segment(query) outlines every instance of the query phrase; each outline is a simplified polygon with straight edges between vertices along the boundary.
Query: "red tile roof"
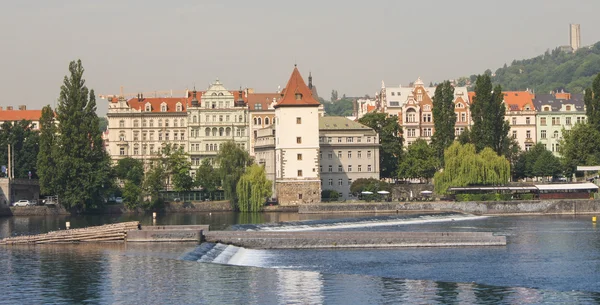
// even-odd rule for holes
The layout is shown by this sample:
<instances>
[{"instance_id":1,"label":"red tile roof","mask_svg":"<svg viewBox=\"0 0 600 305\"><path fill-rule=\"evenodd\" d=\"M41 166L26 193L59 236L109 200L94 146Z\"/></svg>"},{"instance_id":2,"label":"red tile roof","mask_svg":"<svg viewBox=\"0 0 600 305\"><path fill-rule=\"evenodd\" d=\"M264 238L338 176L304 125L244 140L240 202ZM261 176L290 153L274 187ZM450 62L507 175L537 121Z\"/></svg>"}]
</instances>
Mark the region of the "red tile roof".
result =
<instances>
[{"instance_id":1,"label":"red tile roof","mask_svg":"<svg viewBox=\"0 0 600 305\"><path fill-rule=\"evenodd\" d=\"M514 111L522 111L528 104L530 109L535 109L533 104L534 94L527 91L504 91L504 100L506 105L509 110Z\"/></svg>"},{"instance_id":2,"label":"red tile roof","mask_svg":"<svg viewBox=\"0 0 600 305\"><path fill-rule=\"evenodd\" d=\"M269 104L270 106L273 102L273 98L277 100L281 99L281 93L249 93L248 96L247 101L249 109L250 110L268 110ZM261 109L256 109L256 108L257 103L261 105Z\"/></svg>"},{"instance_id":3,"label":"red tile roof","mask_svg":"<svg viewBox=\"0 0 600 305\"><path fill-rule=\"evenodd\" d=\"M371 112L376 110L376 106L367 105L367 112Z\"/></svg>"},{"instance_id":4,"label":"red tile roof","mask_svg":"<svg viewBox=\"0 0 600 305\"><path fill-rule=\"evenodd\" d=\"M26 120L35 121L39 121L42 115L42 110L0 110L0 121L17 121Z\"/></svg>"},{"instance_id":5,"label":"red tile roof","mask_svg":"<svg viewBox=\"0 0 600 305\"><path fill-rule=\"evenodd\" d=\"M160 97L156 98L142 98L144 99L133 98L128 101L127 102L130 108L138 110L145 111L145 105L150 102L151 108L151 112L161 112L161 104L164 102L167 106L167 112L176 112L176 106L179 101L182 105L181 113L187 111L188 103L188 99L191 104L191 98L179 97Z\"/></svg>"},{"instance_id":6,"label":"red tile roof","mask_svg":"<svg viewBox=\"0 0 600 305\"><path fill-rule=\"evenodd\" d=\"M317 107L321 105L313 96L311 91L308 87L304 81L297 68L295 67L285 89L284 94L282 98L275 106L275 108L282 107L303 107L301 106ZM300 99L295 98L297 94L300 94Z\"/></svg>"}]
</instances>

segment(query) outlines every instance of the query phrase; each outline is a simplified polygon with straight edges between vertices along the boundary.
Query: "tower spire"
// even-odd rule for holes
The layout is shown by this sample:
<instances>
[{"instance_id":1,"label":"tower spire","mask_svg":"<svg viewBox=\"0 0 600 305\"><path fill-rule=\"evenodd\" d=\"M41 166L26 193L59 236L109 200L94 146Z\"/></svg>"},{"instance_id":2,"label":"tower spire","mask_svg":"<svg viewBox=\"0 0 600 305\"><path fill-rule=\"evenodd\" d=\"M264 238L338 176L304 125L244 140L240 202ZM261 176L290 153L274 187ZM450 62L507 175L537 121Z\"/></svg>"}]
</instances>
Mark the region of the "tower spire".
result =
<instances>
[{"instance_id":1,"label":"tower spire","mask_svg":"<svg viewBox=\"0 0 600 305\"><path fill-rule=\"evenodd\" d=\"M312 80L312 76L311 71L309 71L308 84L309 89L311 89L311 91L313 87Z\"/></svg>"}]
</instances>

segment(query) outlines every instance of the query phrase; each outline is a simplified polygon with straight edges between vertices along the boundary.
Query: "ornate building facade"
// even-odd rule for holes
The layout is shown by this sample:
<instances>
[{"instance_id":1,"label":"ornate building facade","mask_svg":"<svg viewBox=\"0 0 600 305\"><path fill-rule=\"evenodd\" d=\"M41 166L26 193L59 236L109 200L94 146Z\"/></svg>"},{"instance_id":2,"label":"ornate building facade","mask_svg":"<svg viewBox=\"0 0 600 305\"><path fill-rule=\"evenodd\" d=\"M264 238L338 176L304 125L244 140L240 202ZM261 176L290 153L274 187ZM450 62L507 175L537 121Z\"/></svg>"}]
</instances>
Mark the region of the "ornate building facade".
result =
<instances>
[{"instance_id":1,"label":"ornate building facade","mask_svg":"<svg viewBox=\"0 0 600 305\"><path fill-rule=\"evenodd\" d=\"M583 95L573 95L566 93L554 93L548 94L536 95L533 102L537 113L536 120L537 140L556 155L560 156L560 141L562 138L562 129L569 130L577 123L583 123L587 121L585 105L583 99Z\"/></svg>"}]
</instances>

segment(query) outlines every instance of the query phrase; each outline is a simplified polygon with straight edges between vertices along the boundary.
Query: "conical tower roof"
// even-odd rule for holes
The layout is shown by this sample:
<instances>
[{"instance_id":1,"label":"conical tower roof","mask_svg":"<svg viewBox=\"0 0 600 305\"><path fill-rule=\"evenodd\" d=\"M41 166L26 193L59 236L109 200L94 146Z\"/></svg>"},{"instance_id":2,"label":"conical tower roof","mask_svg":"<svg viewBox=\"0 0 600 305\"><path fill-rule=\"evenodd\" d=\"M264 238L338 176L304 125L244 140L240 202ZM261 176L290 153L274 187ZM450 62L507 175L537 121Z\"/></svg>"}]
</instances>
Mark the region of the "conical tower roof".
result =
<instances>
[{"instance_id":1,"label":"conical tower roof","mask_svg":"<svg viewBox=\"0 0 600 305\"><path fill-rule=\"evenodd\" d=\"M297 68L295 67L285 89L284 94L280 101L274 106L275 108L282 107L317 107L321 104L313 97L312 92L308 87L304 81Z\"/></svg>"}]
</instances>

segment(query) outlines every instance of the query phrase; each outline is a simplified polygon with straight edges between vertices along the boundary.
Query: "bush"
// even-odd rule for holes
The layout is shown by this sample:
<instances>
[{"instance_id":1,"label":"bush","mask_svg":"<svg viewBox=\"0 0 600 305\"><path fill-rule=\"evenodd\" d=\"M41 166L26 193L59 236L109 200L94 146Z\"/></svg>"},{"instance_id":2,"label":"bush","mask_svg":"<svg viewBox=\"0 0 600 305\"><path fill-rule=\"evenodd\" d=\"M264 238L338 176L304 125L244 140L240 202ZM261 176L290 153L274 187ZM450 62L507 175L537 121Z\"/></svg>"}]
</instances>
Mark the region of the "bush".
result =
<instances>
[{"instance_id":1,"label":"bush","mask_svg":"<svg viewBox=\"0 0 600 305\"><path fill-rule=\"evenodd\" d=\"M523 200L533 200L534 198L534 194L521 194L520 199Z\"/></svg>"},{"instance_id":2,"label":"bush","mask_svg":"<svg viewBox=\"0 0 600 305\"><path fill-rule=\"evenodd\" d=\"M337 191L333 190L322 190L321 194L321 198L329 201L333 201L337 200L340 196L340 195Z\"/></svg>"}]
</instances>

